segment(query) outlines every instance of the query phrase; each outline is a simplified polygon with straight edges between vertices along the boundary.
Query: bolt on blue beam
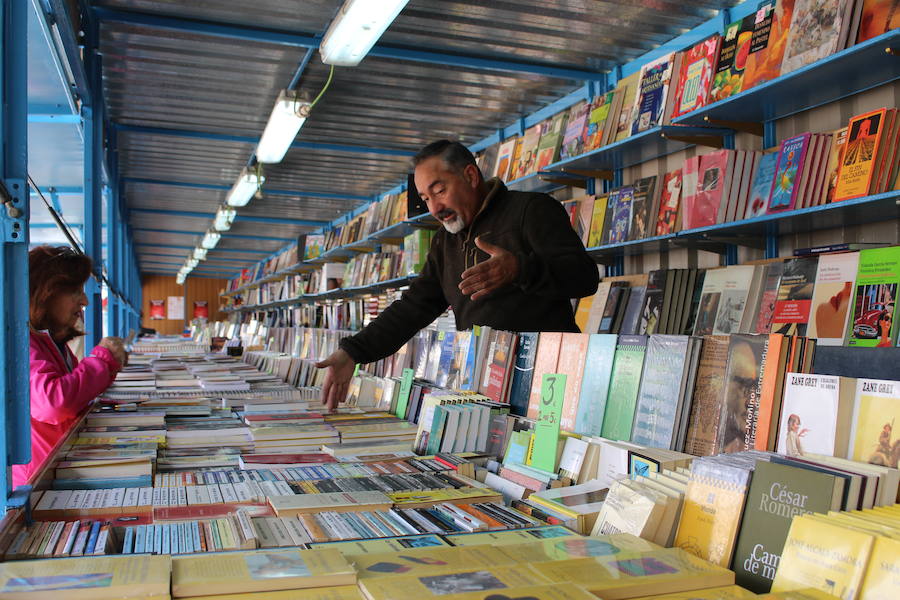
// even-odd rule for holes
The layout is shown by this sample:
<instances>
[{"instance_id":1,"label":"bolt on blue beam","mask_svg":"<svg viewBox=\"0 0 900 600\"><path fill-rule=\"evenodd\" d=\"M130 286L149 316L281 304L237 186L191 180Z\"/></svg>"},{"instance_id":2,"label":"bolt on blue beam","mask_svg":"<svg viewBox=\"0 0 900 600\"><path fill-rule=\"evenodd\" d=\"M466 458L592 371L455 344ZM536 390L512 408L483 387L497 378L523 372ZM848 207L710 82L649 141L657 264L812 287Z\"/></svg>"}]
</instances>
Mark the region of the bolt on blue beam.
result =
<instances>
[{"instance_id":1,"label":"bolt on blue beam","mask_svg":"<svg viewBox=\"0 0 900 600\"><path fill-rule=\"evenodd\" d=\"M187 130L118 124L114 124L115 129L120 132L167 136L251 144L255 147L259 141L258 137ZM293 141L290 147L296 149L301 149L319 151L377 155L390 157L411 158L416 154L410 151L397 149L300 141Z\"/></svg>"}]
</instances>

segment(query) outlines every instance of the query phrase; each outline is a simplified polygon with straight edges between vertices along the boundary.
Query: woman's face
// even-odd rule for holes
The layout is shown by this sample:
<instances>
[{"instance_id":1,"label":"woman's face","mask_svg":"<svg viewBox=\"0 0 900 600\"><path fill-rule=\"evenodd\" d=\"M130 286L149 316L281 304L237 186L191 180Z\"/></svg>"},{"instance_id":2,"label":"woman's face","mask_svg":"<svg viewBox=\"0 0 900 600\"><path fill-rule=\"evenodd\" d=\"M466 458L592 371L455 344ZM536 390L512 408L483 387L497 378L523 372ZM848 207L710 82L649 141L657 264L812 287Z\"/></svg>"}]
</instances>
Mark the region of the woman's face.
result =
<instances>
[{"instance_id":1,"label":"woman's face","mask_svg":"<svg viewBox=\"0 0 900 600\"><path fill-rule=\"evenodd\" d=\"M49 315L53 324L53 331L50 333L59 333L68 331L77 328L79 321L83 315L83 310L88 304L88 300L82 286L74 291L64 291L57 294L52 297Z\"/></svg>"}]
</instances>

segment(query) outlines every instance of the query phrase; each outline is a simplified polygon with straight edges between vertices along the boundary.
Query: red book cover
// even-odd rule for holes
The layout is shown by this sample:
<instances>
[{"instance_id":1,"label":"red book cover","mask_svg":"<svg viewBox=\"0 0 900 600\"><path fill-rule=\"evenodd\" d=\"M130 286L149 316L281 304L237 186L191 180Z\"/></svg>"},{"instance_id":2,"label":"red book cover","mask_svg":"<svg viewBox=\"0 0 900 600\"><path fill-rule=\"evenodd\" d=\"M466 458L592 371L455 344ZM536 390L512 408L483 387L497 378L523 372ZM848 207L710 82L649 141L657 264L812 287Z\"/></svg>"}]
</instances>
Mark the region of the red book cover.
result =
<instances>
[{"instance_id":1,"label":"red book cover","mask_svg":"<svg viewBox=\"0 0 900 600\"><path fill-rule=\"evenodd\" d=\"M679 209L681 203L682 189L682 169L679 169L665 174L662 184L660 206L656 230L656 235L666 235L674 233L677 229Z\"/></svg>"},{"instance_id":2,"label":"red book cover","mask_svg":"<svg viewBox=\"0 0 900 600\"><path fill-rule=\"evenodd\" d=\"M197 519L214 519L236 514L238 510L242 510L250 517L271 517L276 516L270 505L266 504L214 504L210 505L198 505L153 507L153 521L157 523L164 521L175 521Z\"/></svg>"},{"instance_id":3,"label":"red book cover","mask_svg":"<svg viewBox=\"0 0 900 600\"><path fill-rule=\"evenodd\" d=\"M700 167L700 157L698 156L686 159L683 167L682 190L682 230L688 230L697 227L693 220L693 210L698 188L698 179Z\"/></svg>"},{"instance_id":4,"label":"red book cover","mask_svg":"<svg viewBox=\"0 0 900 600\"><path fill-rule=\"evenodd\" d=\"M725 183L729 151L723 149L701 156L697 180L697 190L691 208L691 215L690 220L692 228L709 226L717 223L717 218Z\"/></svg>"},{"instance_id":5,"label":"red book cover","mask_svg":"<svg viewBox=\"0 0 900 600\"><path fill-rule=\"evenodd\" d=\"M488 384L484 393L493 400L497 402L506 402L506 391L511 358L514 344L514 337L512 333L504 331L498 331L497 340L490 358Z\"/></svg>"},{"instance_id":6,"label":"red book cover","mask_svg":"<svg viewBox=\"0 0 900 600\"><path fill-rule=\"evenodd\" d=\"M680 116L706 105L709 97L709 92L719 56L722 38L721 34L716 34L700 42L684 53L678 78L672 118Z\"/></svg>"}]
</instances>

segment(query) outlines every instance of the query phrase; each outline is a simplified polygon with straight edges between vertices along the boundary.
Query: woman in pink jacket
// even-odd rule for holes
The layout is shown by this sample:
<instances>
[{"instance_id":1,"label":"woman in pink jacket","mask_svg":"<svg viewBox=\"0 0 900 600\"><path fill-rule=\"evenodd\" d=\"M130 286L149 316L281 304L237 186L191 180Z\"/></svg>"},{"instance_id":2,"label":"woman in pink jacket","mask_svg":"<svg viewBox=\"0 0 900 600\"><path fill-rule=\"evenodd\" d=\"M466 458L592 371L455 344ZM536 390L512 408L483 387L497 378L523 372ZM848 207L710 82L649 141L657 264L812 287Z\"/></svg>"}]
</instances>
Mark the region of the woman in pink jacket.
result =
<instances>
[{"instance_id":1,"label":"woman in pink jacket","mask_svg":"<svg viewBox=\"0 0 900 600\"><path fill-rule=\"evenodd\" d=\"M85 333L79 329L83 308L89 304L83 288L91 273L92 263L90 258L67 247L38 246L29 252L30 326L30 388L32 459L27 465L13 465L13 486L28 482L95 397L107 389L128 358L121 338L105 337L80 363L66 343Z\"/></svg>"}]
</instances>

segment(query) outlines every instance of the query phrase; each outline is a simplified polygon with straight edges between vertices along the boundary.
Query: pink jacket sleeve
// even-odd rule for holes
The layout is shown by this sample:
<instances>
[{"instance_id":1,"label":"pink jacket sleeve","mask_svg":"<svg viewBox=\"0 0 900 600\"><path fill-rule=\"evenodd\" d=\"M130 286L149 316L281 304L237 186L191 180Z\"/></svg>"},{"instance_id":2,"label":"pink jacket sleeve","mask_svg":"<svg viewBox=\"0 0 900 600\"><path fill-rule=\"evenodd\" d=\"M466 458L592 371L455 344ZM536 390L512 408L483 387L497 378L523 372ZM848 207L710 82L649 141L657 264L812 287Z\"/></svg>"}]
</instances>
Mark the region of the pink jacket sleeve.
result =
<instances>
[{"instance_id":1,"label":"pink jacket sleeve","mask_svg":"<svg viewBox=\"0 0 900 600\"><path fill-rule=\"evenodd\" d=\"M30 351L30 362L31 418L50 424L60 424L77 416L87 405L90 401L109 387L121 367L108 349L98 346L70 372L60 371L55 360L47 355L39 348L32 344Z\"/></svg>"}]
</instances>

